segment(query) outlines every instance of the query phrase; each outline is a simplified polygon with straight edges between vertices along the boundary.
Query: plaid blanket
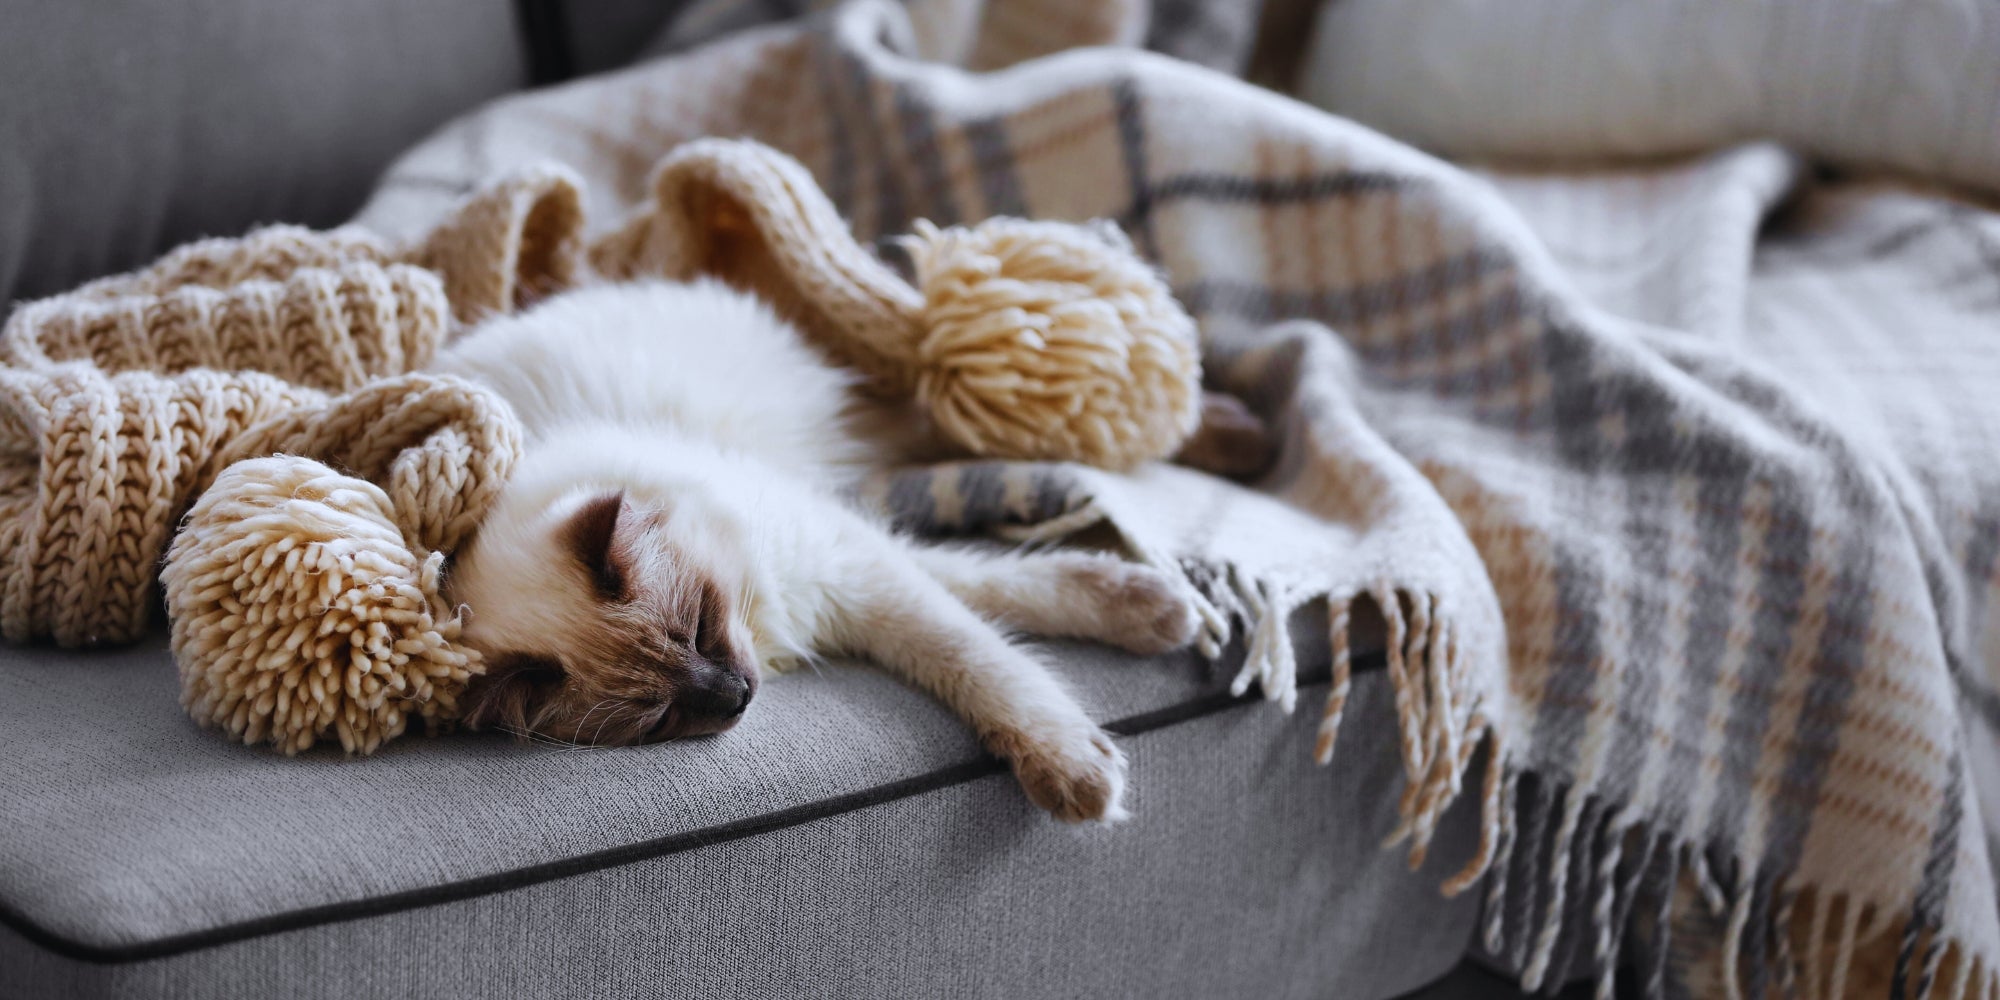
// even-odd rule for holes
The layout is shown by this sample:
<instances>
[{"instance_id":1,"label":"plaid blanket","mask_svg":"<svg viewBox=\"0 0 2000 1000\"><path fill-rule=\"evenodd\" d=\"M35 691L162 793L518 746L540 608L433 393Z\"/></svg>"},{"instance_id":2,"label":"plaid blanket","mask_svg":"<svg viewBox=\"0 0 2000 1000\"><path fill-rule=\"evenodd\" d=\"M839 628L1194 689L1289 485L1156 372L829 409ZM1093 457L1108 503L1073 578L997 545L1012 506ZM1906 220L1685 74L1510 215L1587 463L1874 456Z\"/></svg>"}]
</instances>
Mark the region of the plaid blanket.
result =
<instances>
[{"instance_id":1,"label":"plaid blanket","mask_svg":"<svg viewBox=\"0 0 2000 1000\"><path fill-rule=\"evenodd\" d=\"M910 525L1045 539L1108 523L1139 557L1182 572L1208 612L1207 651L1243 644L1238 683L1290 710L1298 694L1286 620L1308 602L1327 601L1335 642L1321 756L1384 750L1336 745L1350 652L1378 623L1396 693L1406 777L1400 836L1420 858L1442 809L1463 794L1481 799L1485 837L1448 889L1485 892L1485 945L1535 986L1577 966L1630 965L1649 992L1999 992L2000 934L1989 845L2000 711L2000 631L1986 628L1999 549L2000 220L1917 188L1814 179L1780 150L1754 146L1652 171L1568 175L1467 172L1229 76L1131 47L1140 42L1241 69L1248 29L1201 30L1225 5L1118 2L856 3L824 15L702 39L757 18L754 5L714 0L666 38L675 54L628 71L514 98L455 123L398 162L358 221L391 237L415 237L489 177L557 159L582 179L589 226L607 232L645 198L650 167L678 142L704 135L749 135L793 154L811 169L864 239L997 214L1118 221L1163 268L1203 328L1209 377L1285 431L1279 467L1248 488L1166 466L1123 477L1074 467L969 463L901 474L876 495Z\"/></svg>"}]
</instances>

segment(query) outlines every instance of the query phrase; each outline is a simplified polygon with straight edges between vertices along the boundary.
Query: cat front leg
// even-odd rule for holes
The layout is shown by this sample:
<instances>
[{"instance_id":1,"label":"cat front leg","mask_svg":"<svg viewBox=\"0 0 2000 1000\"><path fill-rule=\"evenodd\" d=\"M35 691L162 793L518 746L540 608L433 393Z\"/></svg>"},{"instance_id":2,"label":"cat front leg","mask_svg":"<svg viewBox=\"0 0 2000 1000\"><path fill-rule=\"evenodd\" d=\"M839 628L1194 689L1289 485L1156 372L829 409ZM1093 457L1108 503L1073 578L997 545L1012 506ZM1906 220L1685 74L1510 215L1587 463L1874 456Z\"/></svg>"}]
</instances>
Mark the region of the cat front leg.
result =
<instances>
[{"instance_id":1,"label":"cat front leg","mask_svg":"<svg viewBox=\"0 0 2000 1000\"><path fill-rule=\"evenodd\" d=\"M917 546L912 552L922 568L974 611L1006 627L1041 636L1101 641L1139 654L1158 654L1184 648L1194 640L1201 620L1179 583L1156 569L1106 554L1076 551L1033 553L964 546Z\"/></svg>"},{"instance_id":2,"label":"cat front leg","mask_svg":"<svg viewBox=\"0 0 2000 1000\"><path fill-rule=\"evenodd\" d=\"M1121 804L1127 761L1107 734L1095 724L1049 671L1025 651L1013 645L918 565L910 550L885 538L862 572L854 573L832 597L831 647L870 659L941 700L972 727L985 747L1009 761L1030 801L1065 821L1112 821L1126 816Z\"/></svg>"}]
</instances>

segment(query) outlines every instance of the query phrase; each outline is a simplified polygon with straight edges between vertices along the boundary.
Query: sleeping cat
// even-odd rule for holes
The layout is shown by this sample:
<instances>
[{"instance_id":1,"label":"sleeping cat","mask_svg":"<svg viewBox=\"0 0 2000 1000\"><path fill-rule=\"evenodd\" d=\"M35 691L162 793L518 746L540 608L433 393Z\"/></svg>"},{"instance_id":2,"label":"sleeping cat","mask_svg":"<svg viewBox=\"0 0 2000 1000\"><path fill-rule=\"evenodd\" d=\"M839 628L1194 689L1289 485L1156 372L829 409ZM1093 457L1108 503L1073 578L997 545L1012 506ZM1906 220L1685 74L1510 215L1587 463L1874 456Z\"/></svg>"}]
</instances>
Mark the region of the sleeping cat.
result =
<instances>
[{"instance_id":1,"label":"sleeping cat","mask_svg":"<svg viewBox=\"0 0 2000 1000\"><path fill-rule=\"evenodd\" d=\"M566 293L520 314L488 320L446 351L434 368L484 383L507 399L526 427L527 445L518 468L449 579L452 598L470 610L465 638L490 664L465 695L468 724L584 744L632 744L714 733L729 729L752 702L764 668L780 669L840 653L872 660L943 701L972 726L985 746L1011 762L1030 800L1066 821L1119 818L1125 762L1117 748L1031 653L1009 642L999 629L1104 640L1141 653L1176 649L1192 640L1196 615L1172 582L1156 571L1108 556L1074 552L1029 555L926 546L894 534L845 497L867 471L911 454L913 421L862 400L849 372L826 363L760 301L715 282L607 284Z\"/></svg>"}]
</instances>

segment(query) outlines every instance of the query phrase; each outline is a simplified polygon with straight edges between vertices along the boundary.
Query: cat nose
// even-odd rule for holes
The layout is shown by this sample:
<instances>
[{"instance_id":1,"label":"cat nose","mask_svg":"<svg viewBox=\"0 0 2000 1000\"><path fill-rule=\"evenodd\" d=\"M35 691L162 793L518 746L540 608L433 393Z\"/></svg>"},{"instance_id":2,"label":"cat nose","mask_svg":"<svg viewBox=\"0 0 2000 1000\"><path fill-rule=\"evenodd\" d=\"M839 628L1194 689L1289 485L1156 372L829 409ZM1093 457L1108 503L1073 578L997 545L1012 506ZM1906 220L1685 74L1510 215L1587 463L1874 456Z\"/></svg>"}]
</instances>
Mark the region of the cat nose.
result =
<instances>
[{"instance_id":1,"label":"cat nose","mask_svg":"<svg viewBox=\"0 0 2000 1000\"><path fill-rule=\"evenodd\" d=\"M725 665L703 663L691 671L691 682L675 701L687 711L700 716L719 719L732 719L742 714L752 698L753 690L748 680L738 672Z\"/></svg>"}]
</instances>

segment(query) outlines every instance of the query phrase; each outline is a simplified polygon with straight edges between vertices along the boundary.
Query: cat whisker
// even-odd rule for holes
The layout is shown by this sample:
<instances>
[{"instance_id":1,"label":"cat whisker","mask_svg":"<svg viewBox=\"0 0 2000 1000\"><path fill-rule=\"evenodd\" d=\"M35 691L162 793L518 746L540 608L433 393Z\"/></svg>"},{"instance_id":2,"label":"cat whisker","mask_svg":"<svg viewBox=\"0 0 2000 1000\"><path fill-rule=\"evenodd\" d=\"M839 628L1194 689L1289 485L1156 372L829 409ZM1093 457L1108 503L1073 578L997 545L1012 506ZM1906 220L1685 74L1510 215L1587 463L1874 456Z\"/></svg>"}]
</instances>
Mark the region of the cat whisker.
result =
<instances>
[{"instance_id":1,"label":"cat whisker","mask_svg":"<svg viewBox=\"0 0 2000 1000\"><path fill-rule=\"evenodd\" d=\"M629 710L632 706L628 703L620 706L607 714L600 722L590 741L592 745L601 746L600 739L605 725L624 712Z\"/></svg>"},{"instance_id":2,"label":"cat whisker","mask_svg":"<svg viewBox=\"0 0 2000 1000\"><path fill-rule=\"evenodd\" d=\"M588 749L572 743L568 743L559 739L531 730L513 727L501 727L501 731L540 746L546 747L556 752L561 752L581 748Z\"/></svg>"},{"instance_id":3,"label":"cat whisker","mask_svg":"<svg viewBox=\"0 0 2000 1000\"><path fill-rule=\"evenodd\" d=\"M571 743L581 744L581 728L593 714L607 705L612 703L614 699L608 698L601 700L579 718L573 728Z\"/></svg>"}]
</instances>

